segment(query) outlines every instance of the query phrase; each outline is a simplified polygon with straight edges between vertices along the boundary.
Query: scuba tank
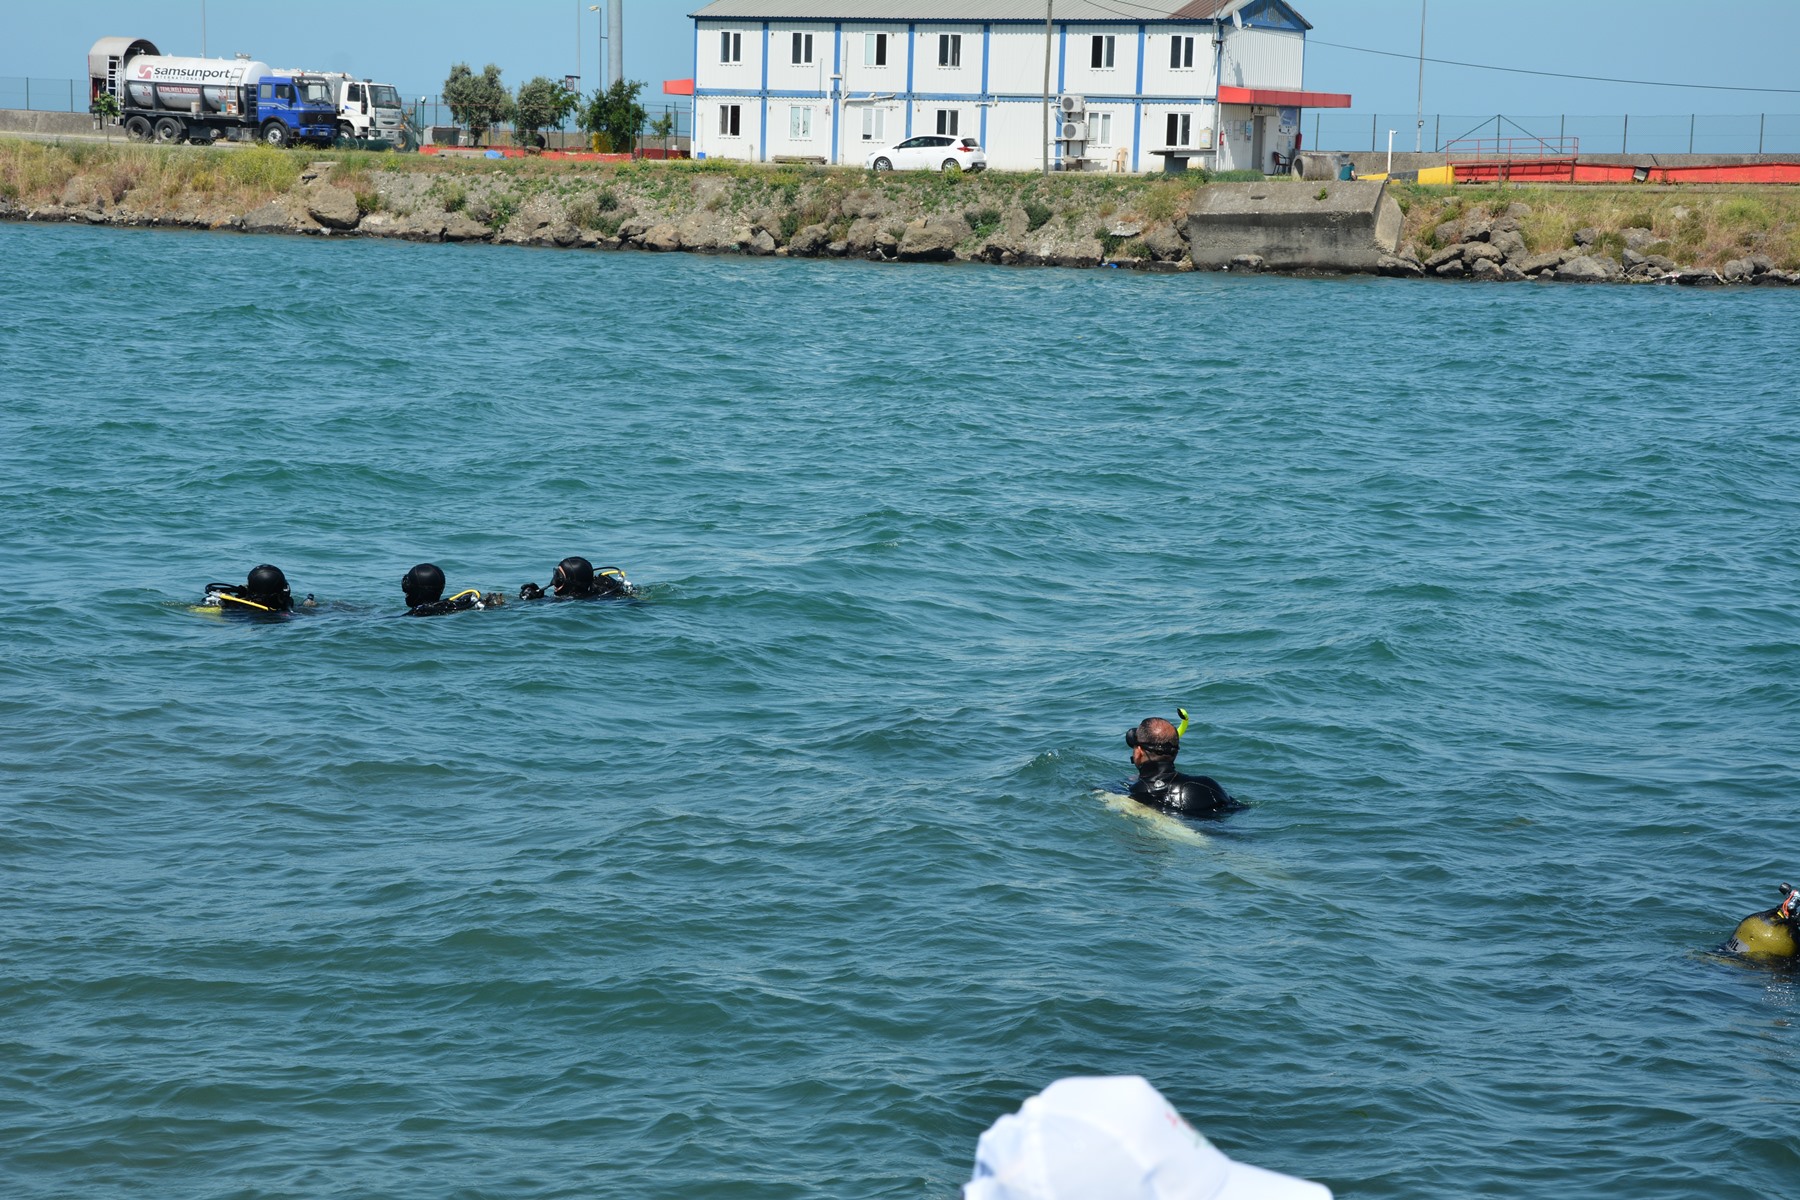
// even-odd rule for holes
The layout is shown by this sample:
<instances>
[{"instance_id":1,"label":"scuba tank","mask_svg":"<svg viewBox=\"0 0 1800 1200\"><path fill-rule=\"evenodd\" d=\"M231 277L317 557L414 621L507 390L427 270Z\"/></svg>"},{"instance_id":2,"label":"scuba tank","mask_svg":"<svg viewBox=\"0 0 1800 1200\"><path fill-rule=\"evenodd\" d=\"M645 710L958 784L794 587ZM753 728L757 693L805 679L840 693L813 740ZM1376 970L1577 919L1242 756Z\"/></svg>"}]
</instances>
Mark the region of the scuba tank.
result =
<instances>
[{"instance_id":1,"label":"scuba tank","mask_svg":"<svg viewBox=\"0 0 1800 1200\"><path fill-rule=\"evenodd\" d=\"M1784 900L1775 907L1746 917L1738 925L1731 940L1723 948L1725 952L1741 955L1754 960L1782 964L1795 963L1800 934L1800 890L1782 882L1780 888Z\"/></svg>"}]
</instances>

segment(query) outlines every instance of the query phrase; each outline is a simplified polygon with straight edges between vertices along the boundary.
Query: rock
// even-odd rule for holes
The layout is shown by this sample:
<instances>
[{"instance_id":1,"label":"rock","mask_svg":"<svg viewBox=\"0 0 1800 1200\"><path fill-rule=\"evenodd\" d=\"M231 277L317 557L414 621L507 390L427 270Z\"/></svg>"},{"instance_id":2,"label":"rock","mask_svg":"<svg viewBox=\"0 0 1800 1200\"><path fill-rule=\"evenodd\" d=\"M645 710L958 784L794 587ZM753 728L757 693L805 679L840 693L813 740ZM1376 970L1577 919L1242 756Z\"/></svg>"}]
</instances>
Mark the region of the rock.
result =
<instances>
[{"instance_id":1,"label":"rock","mask_svg":"<svg viewBox=\"0 0 1800 1200\"><path fill-rule=\"evenodd\" d=\"M1231 259L1226 269L1232 271L1260 272L1265 264L1265 260L1262 256L1253 254L1238 254Z\"/></svg>"},{"instance_id":2,"label":"rock","mask_svg":"<svg viewBox=\"0 0 1800 1200\"><path fill-rule=\"evenodd\" d=\"M679 230L672 224L663 223L653 226L643 234L642 243L645 249L661 252L672 252L682 249L682 242Z\"/></svg>"},{"instance_id":3,"label":"rock","mask_svg":"<svg viewBox=\"0 0 1800 1200\"><path fill-rule=\"evenodd\" d=\"M748 252L757 256L766 256L773 255L777 248L773 236L765 229L758 228L752 235L747 245Z\"/></svg>"},{"instance_id":4,"label":"rock","mask_svg":"<svg viewBox=\"0 0 1800 1200\"><path fill-rule=\"evenodd\" d=\"M1586 247L1592 245L1599 237L1598 231L1592 227L1584 227L1575 231L1573 236L1574 244L1579 247Z\"/></svg>"},{"instance_id":5,"label":"rock","mask_svg":"<svg viewBox=\"0 0 1800 1200\"><path fill-rule=\"evenodd\" d=\"M60 195L60 205L65 208L74 209L90 207L104 207L104 201L93 184L87 177L78 175L69 179L64 186Z\"/></svg>"},{"instance_id":6,"label":"rock","mask_svg":"<svg viewBox=\"0 0 1800 1200\"><path fill-rule=\"evenodd\" d=\"M581 230L571 222L566 220L553 226L549 231L547 236L550 242L559 248L566 248L578 244L581 239Z\"/></svg>"},{"instance_id":7,"label":"rock","mask_svg":"<svg viewBox=\"0 0 1800 1200\"><path fill-rule=\"evenodd\" d=\"M1516 221L1531 216L1534 211L1530 205L1523 202L1512 202L1506 209L1504 215Z\"/></svg>"},{"instance_id":8,"label":"rock","mask_svg":"<svg viewBox=\"0 0 1800 1200\"><path fill-rule=\"evenodd\" d=\"M322 226L330 230L346 231L355 229L361 220L361 216L355 194L350 189L337 186L324 185L313 187L306 199L307 214Z\"/></svg>"},{"instance_id":9,"label":"rock","mask_svg":"<svg viewBox=\"0 0 1800 1200\"><path fill-rule=\"evenodd\" d=\"M865 256L875 251L877 239L883 235L883 231L877 222L870 218L860 218L853 222L844 239L847 255Z\"/></svg>"},{"instance_id":10,"label":"rock","mask_svg":"<svg viewBox=\"0 0 1800 1200\"><path fill-rule=\"evenodd\" d=\"M1527 257L1518 263L1519 268L1530 276L1557 268L1566 258L1571 256L1570 252L1558 250L1543 253Z\"/></svg>"},{"instance_id":11,"label":"rock","mask_svg":"<svg viewBox=\"0 0 1800 1200\"><path fill-rule=\"evenodd\" d=\"M1112 224L1108 229L1108 234L1113 237L1124 239L1130 239L1139 237L1143 231L1141 224L1126 222Z\"/></svg>"},{"instance_id":12,"label":"rock","mask_svg":"<svg viewBox=\"0 0 1800 1200\"><path fill-rule=\"evenodd\" d=\"M1563 263L1555 269L1555 277L1558 281L1577 282L1603 282L1613 277L1608 271L1599 256L1579 256Z\"/></svg>"},{"instance_id":13,"label":"rock","mask_svg":"<svg viewBox=\"0 0 1800 1200\"><path fill-rule=\"evenodd\" d=\"M1435 271L1447 264L1460 262L1463 256L1465 247L1460 244L1445 247L1430 256L1422 263L1425 270Z\"/></svg>"},{"instance_id":14,"label":"rock","mask_svg":"<svg viewBox=\"0 0 1800 1200\"><path fill-rule=\"evenodd\" d=\"M1502 277L1502 271L1496 259L1481 258L1473 261L1470 271L1471 277L1476 280L1497 281Z\"/></svg>"},{"instance_id":15,"label":"rock","mask_svg":"<svg viewBox=\"0 0 1800 1200\"><path fill-rule=\"evenodd\" d=\"M1502 251L1491 243L1477 242L1463 245L1462 262L1472 269L1480 262L1496 264L1506 257Z\"/></svg>"},{"instance_id":16,"label":"rock","mask_svg":"<svg viewBox=\"0 0 1800 1200\"><path fill-rule=\"evenodd\" d=\"M278 201L271 201L245 214L242 219L241 228L246 232L260 233L267 232L298 232L296 225L284 206Z\"/></svg>"},{"instance_id":17,"label":"rock","mask_svg":"<svg viewBox=\"0 0 1800 1200\"><path fill-rule=\"evenodd\" d=\"M442 240L453 242L487 240L491 235L491 230L484 224L462 213L458 212L446 215L441 233Z\"/></svg>"},{"instance_id":18,"label":"rock","mask_svg":"<svg viewBox=\"0 0 1800 1200\"><path fill-rule=\"evenodd\" d=\"M1158 223L1144 232L1142 240L1153 258L1160 262L1179 261L1187 256L1187 243L1173 224Z\"/></svg>"},{"instance_id":19,"label":"rock","mask_svg":"<svg viewBox=\"0 0 1800 1200\"><path fill-rule=\"evenodd\" d=\"M1628 227L1620 231L1626 248L1635 251L1640 251L1659 240L1653 231L1640 227Z\"/></svg>"},{"instance_id":20,"label":"rock","mask_svg":"<svg viewBox=\"0 0 1800 1200\"><path fill-rule=\"evenodd\" d=\"M826 254L833 257L846 257L851 249L847 240L840 240L827 243L825 247Z\"/></svg>"},{"instance_id":21,"label":"rock","mask_svg":"<svg viewBox=\"0 0 1800 1200\"><path fill-rule=\"evenodd\" d=\"M955 247L969 235L968 227L960 217L948 218L933 217L923 220L917 220L908 224L893 255L902 261L947 261L955 258Z\"/></svg>"},{"instance_id":22,"label":"rock","mask_svg":"<svg viewBox=\"0 0 1800 1200\"><path fill-rule=\"evenodd\" d=\"M1473 214L1463 219L1460 240L1464 243L1485 242L1489 240L1492 230L1492 220L1485 215Z\"/></svg>"},{"instance_id":23,"label":"rock","mask_svg":"<svg viewBox=\"0 0 1800 1200\"><path fill-rule=\"evenodd\" d=\"M1752 267L1755 274L1760 275L1775 270L1775 263L1768 255L1760 253L1748 255L1747 261Z\"/></svg>"},{"instance_id":24,"label":"rock","mask_svg":"<svg viewBox=\"0 0 1800 1200\"><path fill-rule=\"evenodd\" d=\"M1682 205L1676 205L1670 211L1670 218L1674 221L1685 221L1691 214L1689 209Z\"/></svg>"},{"instance_id":25,"label":"rock","mask_svg":"<svg viewBox=\"0 0 1800 1200\"><path fill-rule=\"evenodd\" d=\"M1499 267L1502 281L1512 282L1523 281L1531 277L1511 262L1506 262Z\"/></svg>"},{"instance_id":26,"label":"rock","mask_svg":"<svg viewBox=\"0 0 1800 1200\"><path fill-rule=\"evenodd\" d=\"M1458 220L1452 220L1441 223L1434 228L1433 235L1434 240L1440 247L1457 246L1462 240L1462 222Z\"/></svg>"},{"instance_id":27,"label":"rock","mask_svg":"<svg viewBox=\"0 0 1800 1200\"><path fill-rule=\"evenodd\" d=\"M1776 269L1759 274L1753 282L1758 286L1789 286L1800 285L1800 272L1787 272Z\"/></svg>"},{"instance_id":28,"label":"rock","mask_svg":"<svg viewBox=\"0 0 1800 1200\"><path fill-rule=\"evenodd\" d=\"M625 242L633 242L640 241L648 233L652 226L650 221L640 217L632 217L621 222L617 231L618 236Z\"/></svg>"},{"instance_id":29,"label":"rock","mask_svg":"<svg viewBox=\"0 0 1800 1200\"><path fill-rule=\"evenodd\" d=\"M1445 278L1461 278L1467 274L1467 269L1460 260L1447 261L1435 268L1434 272L1437 276Z\"/></svg>"},{"instance_id":30,"label":"rock","mask_svg":"<svg viewBox=\"0 0 1800 1200\"><path fill-rule=\"evenodd\" d=\"M790 240L787 247L791 256L815 256L831 241L828 227L821 223L806 226L798 230Z\"/></svg>"},{"instance_id":31,"label":"rock","mask_svg":"<svg viewBox=\"0 0 1800 1200\"><path fill-rule=\"evenodd\" d=\"M1657 254L1644 255L1644 261L1646 265L1664 272L1672 272L1678 269L1677 264L1671 259L1665 256Z\"/></svg>"},{"instance_id":32,"label":"rock","mask_svg":"<svg viewBox=\"0 0 1800 1200\"><path fill-rule=\"evenodd\" d=\"M1675 278L1676 283L1683 286L1699 286L1704 287L1721 285L1724 281L1717 273L1709 270L1691 269L1677 271Z\"/></svg>"},{"instance_id":33,"label":"rock","mask_svg":"<svg viewBox=\"0 0 1800 1200\"><path fill-rule=\"evenodd\" d=\"M1384 254L1377 260L1377 272L1385 276L1398 277L1422 277L1426 271L1418 259L1410 255L1390 255Z\"/></svg>"},{"instance_id":34,"label":"rock","mask_svg":"<svg viewBox=\"0 0 1800 1200\"><path fill-rule=\"evenodd\" d=\"M1504 259L1510 261L1527 257L1528 250L1523 236L1515 230L1496 230L1491 235L1488 245L1499 252Z\"/></svg>"},{"instance_id":35,"label":"rock","mask_svg":"<svg viewBox=\"0 0 1800 1200\"><path fill-rule=\"evenodd\" d=\"M1720 272L1726 283L1740 283L1749 281L1755 273L1753 266L1746 259L1731 259L1726 262Z\"/></svg>"}]
</instances>

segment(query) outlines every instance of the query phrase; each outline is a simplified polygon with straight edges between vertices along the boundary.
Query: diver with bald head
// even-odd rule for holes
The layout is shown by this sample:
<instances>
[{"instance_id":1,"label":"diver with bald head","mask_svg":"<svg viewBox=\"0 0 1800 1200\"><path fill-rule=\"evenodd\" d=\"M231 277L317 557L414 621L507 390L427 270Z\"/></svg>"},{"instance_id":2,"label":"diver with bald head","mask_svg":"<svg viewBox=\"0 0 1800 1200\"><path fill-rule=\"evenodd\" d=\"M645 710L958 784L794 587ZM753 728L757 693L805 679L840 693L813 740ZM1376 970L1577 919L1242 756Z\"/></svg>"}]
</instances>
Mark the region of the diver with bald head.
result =
<instances>
[{"instance_id":1,"label":"diver with bald head","mask_svg":"<svg viewBox=\"0 0 1800 1200\"><path fill-rule=\"evenodd\" d=\"M521 586L519 596L523 601L550 598L567 599L591 599L624 598L635 595L635 590L620 568L609 567L597 571L588 559L578 556L568 556L557 565L552 576L552 583L548 592L533 582Z\"/></svg>"},{"instance_id":2,"label":"diver with bald head","mask_svg":"<svg viewBox=\"0 0 1800 1200\"><path fill-rule=\"evenodd\" d=\"M294 604L286 577L279 568L269 564L261 564L251 570L244 585L209 583L206 587L203 605L218 607L222 612L243 616L266 618L279 617L293 612ZM309 606L315 603L310 593L303 603Z\"/></svg>"},{"instance_id":3,"label":"diver with bald head","mask_svg":"<svg viewBox=\"0 0 1800 1200\"><path fill-rule=\"evenodd\" d=\"M504 604L504 598L498 593L483 594L477 589L466 589L448 598L442 596L447 582L441 568L431 563L420 563L409 570L402 580L402 588L408 607L408 616L422 617L444 615L455 612L498 607Z\"/></svg>"},{"instance_id":4,"label":"diver with bald head","mask_svg":"<svg viewBox=\"0 0 1800 1200\"><path fill-rule=\"evenodd\" d=\"M1131 750L1131 759L1139 774L1131 784L1129 794L1133 799L1162 811L1187 816L1221 816L1245 808L1211 777L1185 775L1176 771L1175 762L1188 721L1185 710L1177 709L1181 722L1181 728L1161 718L1147 718L1125 733L1125 742Z\"/></svg>"}]
</instances>

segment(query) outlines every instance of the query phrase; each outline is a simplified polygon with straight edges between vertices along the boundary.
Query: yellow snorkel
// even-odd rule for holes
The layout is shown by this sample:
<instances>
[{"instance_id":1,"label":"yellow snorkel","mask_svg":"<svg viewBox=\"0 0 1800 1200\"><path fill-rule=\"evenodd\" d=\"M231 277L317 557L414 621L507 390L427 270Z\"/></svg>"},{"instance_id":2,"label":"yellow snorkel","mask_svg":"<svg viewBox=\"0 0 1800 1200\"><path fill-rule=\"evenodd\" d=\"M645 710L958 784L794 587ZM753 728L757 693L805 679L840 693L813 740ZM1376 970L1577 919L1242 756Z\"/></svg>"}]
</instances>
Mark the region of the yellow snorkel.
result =
<instances>
[{"instance_id":1,"label":"yellow snorkel","mask_svg":"<svg viewBox=\"0 0 1800 1200\"><path fill-rule=\"evenodd\" d=\"M1180 719L1176 729L1177 738L1184 736L1187 731L1189 723L1189 715L1187 710L1178 706L1176 711Z\"/></svg>"}]
</instances>

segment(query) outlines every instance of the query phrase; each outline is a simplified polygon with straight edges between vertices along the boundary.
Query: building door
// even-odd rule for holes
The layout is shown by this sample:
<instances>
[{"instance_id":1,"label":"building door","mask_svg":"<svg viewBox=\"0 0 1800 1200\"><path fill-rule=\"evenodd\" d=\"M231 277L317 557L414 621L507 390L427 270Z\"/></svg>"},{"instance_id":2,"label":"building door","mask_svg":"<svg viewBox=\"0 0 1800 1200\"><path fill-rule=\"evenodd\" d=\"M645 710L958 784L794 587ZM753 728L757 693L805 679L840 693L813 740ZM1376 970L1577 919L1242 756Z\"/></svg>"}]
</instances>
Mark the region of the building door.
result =
<instances>
[{"instance_id":1,"label":"building door","mask_svg":"<svg viewBox=\"0 0 1800 1200\"><path fill-rule=\"evenodd\" d=\"M1259 113L1253 116L1253 128L1251 161L1253 168L1265 174L1269 173L1270 164L1267 158L1268 144L1268 115Z\"/></svg>"}]
</instances>

